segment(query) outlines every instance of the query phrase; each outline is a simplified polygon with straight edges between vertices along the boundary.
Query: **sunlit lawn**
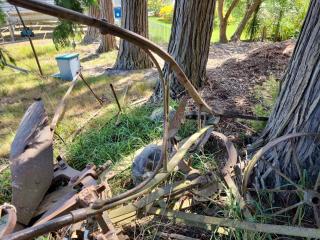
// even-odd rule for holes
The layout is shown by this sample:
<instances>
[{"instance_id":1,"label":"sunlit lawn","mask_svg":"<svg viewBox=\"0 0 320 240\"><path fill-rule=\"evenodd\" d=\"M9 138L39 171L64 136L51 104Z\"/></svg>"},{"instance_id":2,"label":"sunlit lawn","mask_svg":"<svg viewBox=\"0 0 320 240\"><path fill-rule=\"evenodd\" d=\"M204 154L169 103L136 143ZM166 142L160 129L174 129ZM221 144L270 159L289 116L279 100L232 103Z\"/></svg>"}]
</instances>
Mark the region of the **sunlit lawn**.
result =
<instances>
[{"instance_id":1,"label":"sunlit lawn","mask_svg":"<svg viewBox=\"0 0 320 240\"><path fill-rule=\"evenodd\" d=\"M58 72L55 56L62 53L76 52L80 54L81 59L95 52L97 45L79 46L75 49L64 49L57 51L51 41L36 40L34 42L45 77L39 77L38 70L33 55L28 42L14 44L10 44L5 47L16 61L16 65L31 71L29 75L6 68L0 71L0 158L8 158L9 149L19 123L24 113L33 101L33 99L40 97L44 101L49 117L52 117L54 111L58 103L68 88L70 83L50 76ZM79 81L71 95L65 117L58 130L62 137L68 137L75 130L90 116L99 109L99 104L83 83ZM93 89L99 96L103 96L109 105L114 102L110 89L109 83L117 84L118 79L124 78L123 76L115 77L117 76L110 77L103 75L104 69L113 66L116 56L116 51L105 53L81 63L84 71L84 76L91 85ZM139 79L142 75L137 73L129 79ZM136 90L147 91L145 87L136 86ZM127 83L122 84L124 88Z\"/></svg>"},{"instance_id":2,"label":"sunlit lawn","mask_svg":"<svg viewBox=\"0 0 320 240\"><path fill-rule=\"evenodd\" d=\"M171 30L171 23L165 22L159 18L155 17L149 17L149 36L151 40L158 44L168 44L170 38ZM217 25L218 24L215 24L211 40L212 43L215 43L219 41L219 29ZM237 23L231 23L228 25L227 32L227 37L230 39L232 35L235 31L237 27Z\"/></svg>"}]
</instances>

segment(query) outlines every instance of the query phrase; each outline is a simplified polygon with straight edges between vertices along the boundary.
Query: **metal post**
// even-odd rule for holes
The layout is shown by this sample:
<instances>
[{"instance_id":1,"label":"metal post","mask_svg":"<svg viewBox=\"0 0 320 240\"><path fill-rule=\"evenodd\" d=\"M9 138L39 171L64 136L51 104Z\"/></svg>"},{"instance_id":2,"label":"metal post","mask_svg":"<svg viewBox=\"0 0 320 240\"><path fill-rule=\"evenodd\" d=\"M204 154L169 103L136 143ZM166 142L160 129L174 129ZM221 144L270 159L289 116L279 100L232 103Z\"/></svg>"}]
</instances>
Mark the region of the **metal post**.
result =
<instances>
[{"instance_id":1,"label":"metal post","mask_svg":"<svg viewBox=\"0 0 320 240\"><path fill-rule=\"evenodd\" d=\"M119 102L116 94L114 88L112 84L110 84L110 89L111 87L112 92L117 104L119 111L119 113L123 111L122 110Z\"/></svg>"},{"instance_id":2,"label":"metal post","mask_svg":"<svg viewBox=\"0 0 320 240\"><path fill-rule=\"evenodd\" d=\"M103 104L103 100L100 99L95 93L88 83L84 78L81 72L80 71L79 75L81 79L85 84L97 100L102 107Z\"/></svg>"},{"instance_id":3,"label":"metal post","mask_svg":"<svg viewBox=\"0 0 320 240\"><path fill-rule=\"evenodd\" d=\"M42 71L40 63L36 52L31 38L28 33L27 36L29 40L34 56L39 70L41 76L43 76L43 71ZM24 29L27 30L26 26L24 22L20 13L19 9L15 6L15 8L19 17L20 20L22 24Z\"/></svg>"}]
</instances>

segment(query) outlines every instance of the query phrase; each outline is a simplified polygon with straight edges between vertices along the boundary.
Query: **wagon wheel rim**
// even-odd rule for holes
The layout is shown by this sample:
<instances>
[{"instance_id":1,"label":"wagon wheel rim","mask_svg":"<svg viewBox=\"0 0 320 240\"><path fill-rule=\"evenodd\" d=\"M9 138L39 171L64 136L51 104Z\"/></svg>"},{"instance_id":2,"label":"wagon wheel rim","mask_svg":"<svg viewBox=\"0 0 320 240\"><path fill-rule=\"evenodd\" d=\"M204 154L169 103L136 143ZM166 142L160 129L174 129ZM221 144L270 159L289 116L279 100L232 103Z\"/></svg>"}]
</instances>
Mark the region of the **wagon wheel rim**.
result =
<instances>
[{"instance_id":1,"label":"wagon wheel rim","mask_svg":"<svg viewBox=\"0 0 320 240\"><path fill-rule=\"evenodd\" d=\"M275 198L276 194L287 194L286 199L287 203L294 200L294 203L286 205L288 207L282 207L280 202L280 207L273 209L272 207L266 211L272 212L267 216L276 218L280 221L281 217L287 217L289 221L290 214L294 212L293 217L290 221L291 224L296 225L299 219L299 224L310 224L319 228L320 228L320 193L319 189L320 183L320 170L313 186L308 187L304 184L301 183L304 177L299 165L299 160L297 156L296 149L292 150L292 156L290 159L294 164L299 176L298 181L293 179L285 174L280 168L263 158L265 154L269 152L272 148L276 148L278 144L288 141L293 145L292 140L296 138L305 137L314 137L315 139L320 136L320 134L298 133L300 134L292 134L276 139L268 144L257 152L249 163L245 171L243 183L243 190L244 195L249 192L256 192L259 196L261 191L272 195L271 199ZM256 166L259 161L263 161L263 163L267 169L265 179L271 173L280 179L281 183L286 183L274 188L265 187L261 190L257 190L257 188L248 188L250 178ZM313 216L313 221L310 221L309 217ZM295 199L291 198L294 193ZM264 180L259 178L259 182ZM282 198L283 202L285 202Z\"/></svg>"}]
</instances>

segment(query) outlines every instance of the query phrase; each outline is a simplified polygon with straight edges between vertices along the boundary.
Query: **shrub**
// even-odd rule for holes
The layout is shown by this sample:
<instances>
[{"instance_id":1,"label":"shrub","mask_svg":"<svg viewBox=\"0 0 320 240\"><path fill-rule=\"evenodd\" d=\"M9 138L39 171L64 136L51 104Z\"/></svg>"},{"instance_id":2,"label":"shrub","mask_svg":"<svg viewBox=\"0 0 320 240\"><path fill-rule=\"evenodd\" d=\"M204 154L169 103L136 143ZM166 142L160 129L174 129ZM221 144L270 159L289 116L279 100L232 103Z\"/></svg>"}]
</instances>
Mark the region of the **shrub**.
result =
<instances>
[{"instance_id":1,"label":"shrub","mask_svg":"<svg viewBox=\"0 0 320 240\"><path fill-rule=\"evenodd\" d=\"M160 11L165 5L164 2L164 0L149 0L148 3L148 7L149 11L152 11L154 16L159 17Z\"/></svg>"},{"instance_id":2,"label":"shrub","mask_svg":"<svg viewBox=\"0 0 320 240\"><path fill-rule=\"evenodd\" d=\"M267 39L275 41L281 41L286 40L292 38L296 38L299 34L304 19L308 8L309 2L302 0L283 0L279 1L269 0L265 0L250 22L247 27L247 34L251 40Z\"/></svg>"},{"instance_id":3,"label":"shrub","mask_svg":"<svg viewBox=\"0 0 320 240\"><path fill-rule=\"evenodd\" d=\"M167 5L162 8L161 9L159 13L159 15L163 20L168 21L172 21L173 17L174 7L171 5Z\"/></svg>"}]
</instances>

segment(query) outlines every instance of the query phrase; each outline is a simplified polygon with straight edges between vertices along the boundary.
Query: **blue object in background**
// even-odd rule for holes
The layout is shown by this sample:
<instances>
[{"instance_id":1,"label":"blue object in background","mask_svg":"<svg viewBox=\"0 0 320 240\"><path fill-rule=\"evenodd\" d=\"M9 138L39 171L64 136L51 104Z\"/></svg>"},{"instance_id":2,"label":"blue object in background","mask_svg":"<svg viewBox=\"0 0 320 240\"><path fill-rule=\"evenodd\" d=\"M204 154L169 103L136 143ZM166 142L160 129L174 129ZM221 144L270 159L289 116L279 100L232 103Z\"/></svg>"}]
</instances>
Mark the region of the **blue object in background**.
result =
<instances>
[{"instance_id":1,"label":"blue object in background","mask_svg":"<svg viewBox=\"0 0 320 240\"><path fill-rule=\"evenodd\" d=\"M21 32L21 37L25 37L29 36L30 37L34 37L34 32L31 30L33 29L31 29L27 27L28 28L24 28Z\"/></svg>"},{"instance_id":2,"label":"blue object in background","mask_svg":"<svg viewBox=\"0 0 320 240\"><path fill-rule=\"evenodd\" d=\"M114 15L116 19L123 17L122 16L122 14L121 7L114 7Z\"/></svg>"}]
</instances>

